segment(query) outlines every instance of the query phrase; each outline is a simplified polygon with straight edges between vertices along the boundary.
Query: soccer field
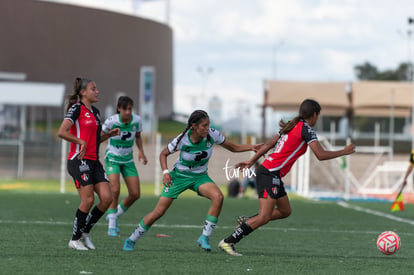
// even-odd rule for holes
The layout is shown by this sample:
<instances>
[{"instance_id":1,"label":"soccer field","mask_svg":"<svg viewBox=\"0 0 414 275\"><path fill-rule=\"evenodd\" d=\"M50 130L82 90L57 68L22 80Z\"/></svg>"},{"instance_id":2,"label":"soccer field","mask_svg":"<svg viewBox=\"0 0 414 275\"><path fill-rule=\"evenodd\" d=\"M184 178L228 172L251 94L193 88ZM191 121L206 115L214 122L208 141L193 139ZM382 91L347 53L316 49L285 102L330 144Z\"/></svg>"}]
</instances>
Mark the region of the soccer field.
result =
<instances>
[{"instance_id":1,"label":"soccer field","mask_svg":"<svg viewBox=\"0 0 414 275\"><path fill-rule=\"evenodd\" d=\"M226 198L218 225L211 238L212 252L201 251L196 244L209 206L209 200L188 195L178 199L169 210L137 243L134 251L125 253L122 249L123 242L143 216L155 206L157 198L146 193L120 220L121 237L113 238L106 236L106 224L103 218L90 233L97 248L93 251L75 251L67 248L72 228L72 220L79 201L78 195L74 193L62 194L52 191L19 191L2 189L0 193L0 241L1 245L0 260L0 274L187 274L412 274L414 267L414 207L407 204L404 212L390 213L390 203L358 202L348 202L342 205L332 201L312 201L291 195L292 216L287 219L271 222L242 240L236 247L243 257L232 257L219 250L216 246L220 240L231 233L238 215L251 215L257 212L258 204L257 199L234 199ZM376 238L384 230L391 230L398 233L402 242L401 248L396 254L389 256L382 255L376 248ZM157 237L160 233L171 237Z\"/></svg>"}]
</instances>

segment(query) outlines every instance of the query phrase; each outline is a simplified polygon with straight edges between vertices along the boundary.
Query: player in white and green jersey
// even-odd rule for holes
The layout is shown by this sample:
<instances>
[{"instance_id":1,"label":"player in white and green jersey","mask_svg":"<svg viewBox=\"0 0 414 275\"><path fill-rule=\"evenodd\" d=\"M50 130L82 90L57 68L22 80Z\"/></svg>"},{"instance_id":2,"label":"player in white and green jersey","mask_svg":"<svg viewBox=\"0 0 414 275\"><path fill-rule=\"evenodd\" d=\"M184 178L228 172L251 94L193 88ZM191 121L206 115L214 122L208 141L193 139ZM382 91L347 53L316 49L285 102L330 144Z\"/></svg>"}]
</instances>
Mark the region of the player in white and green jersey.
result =
<instances>
[{"instance_id":1,"label":"player in white and green jersey","mask_svg":"<svg viewBox=\"0 0 414 275\"><path fill-rule=\"evenodd\" d=\"M138 173L135 164L133 156L133 150L134 142L138 146L138 160L146 164L147 160L143 149L141 136L142 126L142 118L132 111L133 105L132 99L126 96L122 96L118 98L117 113L108 118L102 126L102 132L108 132L113 129L120 129L120 135L111 137L108 141L105 157L105 164L106 172L109 178L113 194L113 200L107 212L108 232L109 236L119 236L119 229L117 221L120 216L140 197L140 185ZM120 177L121 173L125 181L128 191L128 195L123 201L118 204L120 189Z\"/></svg>"},{"instance_id":2,"label":"player in white and green jersey","mask_svg":"<svg viewBox=\"0 0 414 275\"><path fill-rule=\"evenodd\" d=\"M213 145L216 144L220 145L232 152L242 152L251 150L256 151L262 145L245 145L235 144L229 141L218 131L209 127L209 118L207 113L201 110L197 110L192 113L188 119L187 128L177 137L164 148L160 155L160 161L163 172L163 179L164 187L160 198L153 211L146 215L141 221L133 233L125 240L123 249L126 251L132 251L136 242L156 221L164 215L174 200L183 192L188 189L192 190L202 196L208 198L211 202L206 218L201 236L198 238L197 243L203 250L210 251L211 247L209 243L209 239L217 223L219 215L221 211L224 196L211 178L207 175L208 162L212 154ZM171 172L167 166L167 156L178 151L181 152Z\"/></svg>"}]
</instances>

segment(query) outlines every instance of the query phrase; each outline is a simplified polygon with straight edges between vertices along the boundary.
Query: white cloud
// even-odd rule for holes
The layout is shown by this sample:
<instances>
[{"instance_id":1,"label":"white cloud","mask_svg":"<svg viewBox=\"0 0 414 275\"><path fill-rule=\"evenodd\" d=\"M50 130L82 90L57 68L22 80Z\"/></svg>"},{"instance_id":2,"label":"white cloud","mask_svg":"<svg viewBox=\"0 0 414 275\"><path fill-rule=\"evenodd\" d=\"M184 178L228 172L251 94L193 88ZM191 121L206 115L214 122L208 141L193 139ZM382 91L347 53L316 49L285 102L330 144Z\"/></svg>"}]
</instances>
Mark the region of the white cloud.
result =
<instances>
[{"instance_id":1,"label":"white cloud","mask_svg":"<svg viewBox=\"0 0 414 275\"><path fill-rule=\"evenodd\" d=\"M191 95L196 91L202 91L203 79L197 71L198 67L211 67L215 70L209 75L205 89L209 95L216 94L220 95L225 103L225 116L229 117L234 115L238 100L243 100L250 103L252 110L257 110L254 106L262 102L262 81L276 73L276 79L304 81L347 81L355 79L353 67L367 61L382 69L390 69L407 60L409 54L406 33L408 26L407 17L414 17L414 0L382 0L370 1L348 0L263 0L249 1L227 0L206 0L202 1L186 0L170 0L170 23L174 32L175 107L177 111L191 112L195 106L191 106ZM163 1L145 1L140 4L138 13L142 16L165 22L167 2ZM101 5L126 12L131 11L131 0L73 0L69 2L80 2ZM283 40L283 45L273 50ZM414 59L414 44L411 56Z\"/></svg>"}]
</instances>

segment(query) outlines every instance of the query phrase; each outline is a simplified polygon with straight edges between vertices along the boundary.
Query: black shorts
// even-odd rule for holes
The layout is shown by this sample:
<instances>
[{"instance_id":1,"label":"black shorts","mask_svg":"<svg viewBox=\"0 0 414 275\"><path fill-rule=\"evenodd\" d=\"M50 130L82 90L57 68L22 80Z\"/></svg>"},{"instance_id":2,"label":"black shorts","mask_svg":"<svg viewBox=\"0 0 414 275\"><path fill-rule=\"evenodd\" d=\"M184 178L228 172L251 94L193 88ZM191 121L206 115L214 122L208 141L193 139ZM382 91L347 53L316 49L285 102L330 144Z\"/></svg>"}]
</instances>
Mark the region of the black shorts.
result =
<instances>
[{"instance_id":1,"label":"black shorts","mask_svg":"<svg viewBox=\"0 0 414 275\"><path fill-rule=\"evenodd\" d=\"M90 160L86 159L82 160L76 158L72 160L67 160L67 167L69 174L73 177L76 188L80 188L80 186L85 186L93 184L94 185L101 182L109 182L108 178L102 165L99 160Z\"/></svg>"},{"instance_id":2,"label":"black shorts","mask_svg":"<svg viewBox=\"0 0 414 275\"><path fill-rule=\"evenodd\" d=\"M284 184L280 176L279 171L275 172L271 172L266 168L260 165L256 172L256 181L258 197L261 198L265 198L269 197L274 199L278 199L282 197L287 195L286 190L285 192Z\"/></svg>"}]
</instances>

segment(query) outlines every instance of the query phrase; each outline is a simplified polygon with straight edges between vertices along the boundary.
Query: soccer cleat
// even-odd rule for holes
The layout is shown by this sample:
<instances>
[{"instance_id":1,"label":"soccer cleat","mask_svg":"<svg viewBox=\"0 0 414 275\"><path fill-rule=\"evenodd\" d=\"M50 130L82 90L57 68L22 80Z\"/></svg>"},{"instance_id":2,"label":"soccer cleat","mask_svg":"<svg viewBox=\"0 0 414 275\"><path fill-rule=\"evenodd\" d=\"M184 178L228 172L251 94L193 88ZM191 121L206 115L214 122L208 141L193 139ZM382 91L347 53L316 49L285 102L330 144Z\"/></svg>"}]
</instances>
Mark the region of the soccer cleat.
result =
<instances>
[{"instance_id":1,"label":"soccer cleat","mask_svg":"<svg viewBox=\"0 0 414 275\"><path fill-rule=\"evenodd\" d=\"M235 228L236 229L238 229L241 225L242 223L247 221L249 218L250 217L244 216L239 216L237 220L237 224Z\"/></svg>"},{"instance_id":2,"label":"soccer cleat","mask_svg":"<svg viewBox=\"0 0 414 275\"><path fill-rule=\"evenodd\" d=\"M88 250L88 248L83 244L81 240L70 240L68 246L69 248L77 250Z\"/></svg>"},{"instance_id":3,"label":"soccer cleat","mask_svg":"<svg viewBox=\"0 0 414 275\"><path fill-rule=\"evenodd\" d=\"M124 243L123 250L126 251L133 251L134 249L134 247L136 242L133 241L129 238L127 238Z\"/></svg>"},{"instance_id":4,"label":"soccer cleat","mask_svg":"<svg viewBox=\"0 0 414 275\"><path fill-rule=\"evenodd\" d=\"M84 243L87 248L91 250L95 250L96 248L94 244L92 243L91 238L89 233L82 233L82 235L81 239Z\"/></svg>"},{"instance_id":5,"label":"soccer cleat","mask_svg":"<svg viewBox=\"0 0 414 275\"><path fill-rule=\"evenodd\" d=\"M107 234L109 234L107 235L113 237L117 237L119 236L119 232L118 228L108 228Z\"/></svg>"},{"instance_id":6,"label":"soccer cleat","mask_svg":"<svg viewBox=\"0 0 414 275\"><path fill-rule=\"evenodd\" d=\"M198 245L204 250L207 251L211 251L211 247L209 243L209 237L202 234L197 241Z\"/></svg>"},{"instance_id":7,"label":"soccer cleat","mask_svg":"<svg viewBox=\"0 0 414 275\"><path fill-rule=\"evenodd\" d=\"M242 254L236 252L235 248L233 243L226 243L224 240L224 239L219 242L218 247L223 251L230 255L235 256L242 256Z\"/></svg>"}]
</instances>

